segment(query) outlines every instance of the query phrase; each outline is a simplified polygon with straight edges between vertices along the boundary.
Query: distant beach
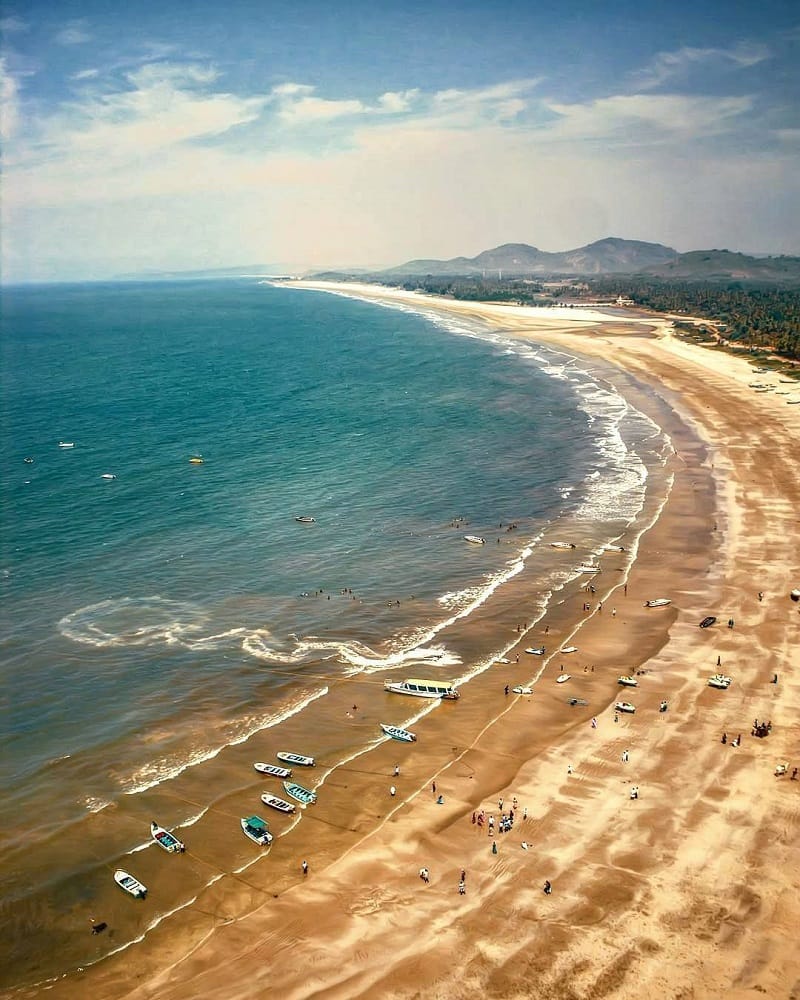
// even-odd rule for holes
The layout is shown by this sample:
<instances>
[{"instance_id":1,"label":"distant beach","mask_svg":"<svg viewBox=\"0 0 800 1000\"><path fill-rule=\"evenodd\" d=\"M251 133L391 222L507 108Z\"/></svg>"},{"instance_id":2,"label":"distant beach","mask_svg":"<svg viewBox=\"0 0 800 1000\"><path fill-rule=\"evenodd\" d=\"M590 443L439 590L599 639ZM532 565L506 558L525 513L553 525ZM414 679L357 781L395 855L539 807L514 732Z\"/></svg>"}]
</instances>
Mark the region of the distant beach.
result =
<instances>
[{"instance_id":1,"label":"distant beach","mask_svg":"<svg viewBox=\"0 0 800 1000\"><path fill-rule=\"evenodd\" d=\"M312 777L320 794L291 835L275 839L265 863L249 863L199 889L197 898L125 951L46 984L47 996L113 998L252 997L271 989L286 997L560 997L723 996L788 996L800 976L800 960L790 943L800 922L800 781L791 780L798 758L800 679L791 671L800 643L800 613L788 593L800 584L796 525L800 499L800 414L774 393L755 394L748 362L679 342L666 318L609 316L597 310L537 309L457 302L366 285L298 282L288 286L314 296L323 291L485 324L511 340L532 341L579 358L652 422L652 440L668 440L670 449L647 469L647 492L636 520L600 553L577 549L594 571L572 576L546 607L533 606L534 590L526 573L505 580L502 599L459 625L459 651L503 649L502 659L472 676L459 699L427 712L423 701L385 693L366 676L329 688L321 720L346 719L355 727L410 719L416 743L385 742ZM574 568L576 554L550 543L581 541L579 521L549 527L538 557ZM189 862L197 874L224 847L224 829L210 824ZM309 739L297 715L282 728L282 739L300 749ZM733 678L729 690L713 690L706 682L718 670ZM188 775L183 794L203 801L202 783ZM754 720L771 722L767 738L751 736ZM44 995L45 983L6 996ZM634 704L634 714L614 709L619 700ZM670 600L665 607L644 607L655 597ZM709 629L697 626L708 614L717 619ZM634 688L618 684L621 675L634 677ZM533 695L512 693L515 686L532 687ZM119 908L135 905L120 892Z\"/></svg>"}]
</instances>

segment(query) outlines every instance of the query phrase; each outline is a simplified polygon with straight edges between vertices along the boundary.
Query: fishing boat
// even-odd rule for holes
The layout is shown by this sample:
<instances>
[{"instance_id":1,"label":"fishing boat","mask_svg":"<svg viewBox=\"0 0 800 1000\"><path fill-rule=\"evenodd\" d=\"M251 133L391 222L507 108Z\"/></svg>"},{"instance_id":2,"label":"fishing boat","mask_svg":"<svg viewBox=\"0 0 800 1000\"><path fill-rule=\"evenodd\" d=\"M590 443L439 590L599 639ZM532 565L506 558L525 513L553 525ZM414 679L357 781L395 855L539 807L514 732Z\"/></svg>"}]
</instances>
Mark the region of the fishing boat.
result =
<instances>
[{"instance_id":1,"label":"fishing boat","mask_svg":"<svg viewBox=\"0 0 800 1000\"><path fill-rule=\"evenodd\" d=\"M480 536L472 535L465 535L464 540L470 543L475 544L481 545L485 544L485 538Z\"/></svg>"},{"instance_id":2,"label":"fishing boat","mask_svg":"<svg viewBox=\"0 0 800 1000\"><path fill-rule=\"evenodd\" d=\"M147 892L147 888L133 876L122 870L116 870L114 873L114 880L122 889L131 895L136 898L145 898Z\"/></svg>"},{"instance_id":3,"label":"fishing boat","mask_svg":"<svg viewBox=\"0 0 800 1000\"><path fill-rule=\"evenodd\" d=\"M726 690L732 682L732 678L718 673L711 676L708 681L708 686L718 689Z\"/></svg>"},{"instance_id":4,"label":"fishing boat","mask_svg":"<svg viewBox=\"0 0 800 1000\"><path fill-rule=\"evenodd\" d=\"M284 751L276 753L277 758L285 763L294 764L300 766L315 766L315 758Z\"/></svg>"},{"instance_id":5,"label":"fishing boat","mask_svg":"<svg viewBox=\"0 0 800 1000\"><path fill-rule=\"evenodd\" d=\"M111 481L109 480L114 480L118 477L114 474L109 473L105 473L100 476L101 479Z\"/></svg>"},{"instance_id":6,"label":"fishing boat","mask_svg":"<svg viewBox=\"0 0 800 1000\"><path fill-rule=\"evenodd\" d=\"M536 655L543 655L545 652L545 646L536 647L526 648L525 651L527 654Z\"/></svg>"},{"instance_id":7,"label":"fishing boat","mask_svg":"<svg viewBox=\"0 0 800 1000\"><path fill-rule=\"evenodd\" d=\"M260 846L268 846L272 841L273 837L269 831L267 823L258 816L253 816L249 817L241 817L240 822L243 831L247 837Z\"/></svg>"},{"instance_id":8,"label":"fishing boat","mask_svg":"<svg viewBox=\"0 0 800 1000\"><path fill-rule=\"evenodd\" d=\"M194 455L189 458L189 463L196 465L204 464L204 459L198 455Z\"/></svg>"},{"instance_id":9,"label":"fishing boat","mask_svg":"<svg viewBox=\"0 0 800 1000\"><path fill-rule=\"evenodd\" d=\"M638 682L634 676L628 675L623 675L618 678L618 684L629 687L634 687L638 686Z\"/></svg>"},{"instance_id":10,"label":"fishing boat","mask_svg":"<svg viewBox=\"0 0 800 1000\"><path fill-rule=\"evenodd\" d=\"M563 648L562 648L561 652L566 654L576 652L579 647L573 646L568 646Z\"/></svg>"},{"instance_id":11,"label":"fishing boat","mask_svg":"<svg viewBox=\"0 0 800 1000\"><path fill-rule=\"evenodd\" d=\"M296 809L295 805L269 793L265 793L261 795L261 800L265 805L284 813L293 813Z\"/></svg>"},{"instance_id":12,"label":"fishing boat","mask_svg":"<svg viewBox=\"0 0 800 1000\"><path fill-rule=\"evenodd\" d=\"M635 713L635 706L628 702L623 702L621 701L616 703L614 707L617 712L631 714Z\"/></svg>"},{"instance_id":13,"label":"fishing boat","mask_svg":"<svg viewBox=\"0 0 800 1000\"><path fill-rule=\"evenodd\" d=\"M560 675L556 678L556 682L560 684L565 682L571 679L571 675L565 673Z\"/></svg>"},{"instance_id":14,"label":"fishing boat","mask_svg":"<svg viewBox=\"0 0 800 1000\"><path fill-rule=\"evenodd\" d=\"M69 442L59 441L58 446L63 449L71 449L75 447L74 442Z\"/></svg>"},{"instance_id":15,"label":"fishing boat","mask_svg":"<svg viewBox=\"0 0 800 1000\"><path fill-rule=\"evenodd\" d=\"M458 690L450 683L424 679L407 679L400 682L384 681L384 689L389 692L429 698L439 698L452 700L460 698Z\"/></svg>"},{"instance_id":16,"label":"fishing boat","mask_svg":"<svg viewBox=\"0 0 800 1000\"><path fill-rule=\"evenodd\" d=\"M380 724L380 727L385 734L395 740L406 742L416 742L416 735L408 730L392 725Z\"/></svg>"},{"instance_id":17,"label":"fishing boat","mask_svg":"<svg viewBox=\"0 0 800 1000\"><path fill-rule=\"evenodd\" d=\"M505 657L499 657L495 662L498 664L506 665L510 663L509 659Z\"/></svg>"},{"instance_id":18,"label":"fishing boat","mask_svg":"<svg viewBox=\"0 0 800 1000\"><path fill-rule=\"evenodd\" d=\"M715 616L706 616L699 624L699 628L707 628L714 624L717 620Z\"/></svg>"},{"instance_id":19,"label":"fishing boat","mask_svg":"<svg viewBox=\"0 0 800 1000\"><path fill-rule=\"evenodd\" d=\"M284 781L283 786L288 795L305 805L314 803L317 797L315 792L295 783Z\"/></svg>"},{"instance_id":20,"label":"fishing boat","mask_svg":"<svg viewBox=\"0 0 800 1000\"><path fill-rule=\"evenodd\" d=\"M35 460L31 457L25 457L23 460L25 464L33 464Z\"/></svg>"},{"instance_id":21,"label":"fishing boat","mask_svg":"<svg viewBox=\"0 0 800 1000\"><path fill-rule=\"evenodd\" d=\"M596 565L588 564L584 564L578 567L578 572L583 573L596 573L600 572L600 567Z\"/></svg>"},{"instance_id":22,"label":"fishing boat","mask_svg":"<svg viewBox=\"0 0 800 1000\"><path fill-rule=\"evenodd\" d=\"M559 549L573 549L576 547L574 543L563 541L555 541L550 543L550 546Z\"/></svg>"},{"instance_id":23,"label":"fishing boat","mask_svg":"<svg viewBox=\"0 0 800 1000\"><path fill-rule=\"evenodd\" d=\"M254 763L254 768L260 773L280 778L286 778L291 777L292 773L291 768L287 768L261 762Z\"/></svg>"},{"instance_id":24,"label":"fishing boat","mask_svg":"<svg viewBox=\"0 0 800 1000\"><path fill-rule=\"evenodd\" d=\"M653 599L644 602L644 607L653 608L663 607L667 606L671 604L671 600L664 598L659 598Z\"/></svg>"},{"instance_id":25,"label":"fishing boat","mask_svg":"<svg viewBox=\"0 0 800 1000\"><path fill-rule=\"evenodd\" d=\"M531 687L518 685L512 688L512 693L520 695L531 695L533 692Z\"/></svg>"},{"instance_id":26,"label":"fishing boat","mask_svg":"<svg viewBox=\"0 0 800 1000\"><path fill-rule=\"evenodd\" d=\"M181 853L185 851L185 845L173 835L153 820L151 823L151 834L154 840L166 851L172 853Z\"/></svg>"},{"instance_id":27,"label":"fishing boat","mask_svg":"<svg viewBox=\"0 0 800 1000\"><path fill-rule=\"evenodd\" d=\"M315 518L312 516L305 515L301 516L296 516L294 520L298 523L307 524L315 523Z\"/></svg>"}]
</instances>

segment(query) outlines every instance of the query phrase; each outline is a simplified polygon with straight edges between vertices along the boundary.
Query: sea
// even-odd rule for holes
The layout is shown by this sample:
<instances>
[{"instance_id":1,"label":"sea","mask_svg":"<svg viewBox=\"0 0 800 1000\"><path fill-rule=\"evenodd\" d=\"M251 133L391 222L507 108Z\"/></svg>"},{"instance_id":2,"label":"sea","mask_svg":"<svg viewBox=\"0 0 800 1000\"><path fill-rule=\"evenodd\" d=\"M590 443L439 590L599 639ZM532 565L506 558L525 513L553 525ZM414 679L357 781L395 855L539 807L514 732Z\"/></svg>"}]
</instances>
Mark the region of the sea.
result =
<instances>
[{"instance_id":1,"label":"sea","mask_svg":"<svg viewBox=\"0 0 800 1000\"><path fill-rule=\"evenodd\" d=\"M2 290L0 586L2 590L0 749L0 903L5 931L0 949L0 987L41 984L127 947L190 904L222 874L252 865L253 846L240 833L237 816L260 809L253 760L275 761L276 748L315 755L329 772L381 742L378 726L338 726L340 701L394 706L393 724L410 724L437 704L385 694L383 681L422 676L453 681L467 697L471 678L490 668L604 549L632 531L645 510L649 477L664 464L669 442L652 420L630 404L595 363L505 335L476 321L440 315L424 306L389 305L253 279L20 286ZM129 900L111 881L118 866L149 882L170 859L148 837L152 817L188 841L206 837L219 846L215 868L196 866L187 885L176 880L160 899L151 891L146 915L125 916ZM496 626L514 613L507 595L525 577L526 591L519 629ZM115 936L86 934L97 914L117 914ZM565 537L576 545L575 553L549 545Z\"/></svg>"}]
</instances>

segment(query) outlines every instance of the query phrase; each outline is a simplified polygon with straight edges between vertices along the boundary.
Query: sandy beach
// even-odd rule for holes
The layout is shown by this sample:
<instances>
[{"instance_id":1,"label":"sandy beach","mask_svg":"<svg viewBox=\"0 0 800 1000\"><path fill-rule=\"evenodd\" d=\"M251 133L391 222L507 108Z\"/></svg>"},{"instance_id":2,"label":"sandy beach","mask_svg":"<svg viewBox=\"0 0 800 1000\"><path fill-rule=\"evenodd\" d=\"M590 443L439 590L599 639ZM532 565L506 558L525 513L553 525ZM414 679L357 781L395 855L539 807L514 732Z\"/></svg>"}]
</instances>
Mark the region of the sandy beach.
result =
<instances>
[{"instance_id":1,"label":"sandy beach","mask_svg":"<svg viewBox=\"0 0 800 1000\"><path fill-rule=\"evenodd\" d=\"M374 997L637 998L651 994L671 998L800 997L800 781L791 778L800 761L800 606L788 596L800 583L800 406L786 405L800 394L757 393L748 361L680 342L666 318L610 318L596 310L524 308L440 300L374 286L301 283L310 287L483 320L511 337L531 339L618 369L621 392L669 433L675 450L666 466L672 485L626 572L621 553L607 552L594 594L575 588L502 663L474 680L457 703L443 705L420 723L416 745L387 744L337 776L336 799L319 805L299 836L273 845L269 862L212 885L192 906L126 951L47 986L53 998L221 998L239 1000L274 991L285 999ZM550 649L578 648L546 658L532 696L503 693L532 676L524 647L545 639ZM729 690L711 689L707 678L719 671L733 678ZM767 738L750 735L755 720L772 723ZM514 808L513 827L500 833L500 816ZM633 715L614 711L618 699L635 704ZM635 675L636 688L619 687L619 675ZM646 599L669 598L665 608L646 608ZM709 629L697 627L707 614L718 619ZM42 987L7 995L44 995ZM570 694L589 704L565 703Z\"/></svg>"}]
</instances>

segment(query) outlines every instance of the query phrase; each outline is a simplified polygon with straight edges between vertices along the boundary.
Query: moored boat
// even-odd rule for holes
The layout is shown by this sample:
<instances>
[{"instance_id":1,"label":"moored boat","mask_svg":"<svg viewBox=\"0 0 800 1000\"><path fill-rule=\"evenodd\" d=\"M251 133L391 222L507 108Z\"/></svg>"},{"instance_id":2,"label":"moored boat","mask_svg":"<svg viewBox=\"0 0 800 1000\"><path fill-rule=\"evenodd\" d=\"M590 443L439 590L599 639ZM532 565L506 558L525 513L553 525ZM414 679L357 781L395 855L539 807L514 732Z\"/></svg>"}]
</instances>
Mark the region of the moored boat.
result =
<instances>
[{"instance_id":1,"label":"moored boat","mask_svg":"<svg viewBox=\"0 0 800 1000\"><path fill-rule=\"evenodd\" d=\"M114 474L108 473L104 473L99 477L104 480L114 480L118 477Z\"/></svg>"},{"instance_id":2,"label":"moored boat","mask_svg":"<svg viewBox=\"0 0 800 1000\"><path fill-rule=\"evenodd\" d=\"M114 873L114 880L124 891L136 898L145 898L148 889L132 875L122 870L116 870Z\"/></svg>"},{"instance_id":3,"label":"moored boat","mask_svg":"<svg viewBox=\"0 0 800 1000\"><path fill-rule=\"evenodd\" d=\"M198 455L194 455L189 458L189 463L196 465L204 464L204 459Z\"/></svg>"},{"instance_id":4,"label":"moored boat","mask_svg":"<svg viewBox=\"0 0 800 1000\"><path fill-rule=\"evenodd\" d=\"M408 730L393 725L379 724L383 732L388 736L396 740L406 742L416 742L416 735Z\"/></svg>"},{"instance_id":5,"label":"moored boat","mask_svg":"<svg viewBox=\"0 0 800 1000\"><path fill-rule=\"evenodd\" d=\"M305 805L314 803L317 797L315 792L305 788L296 783L284 781L283 786L288 795Z\"/></svg>"},{"instance_id":6,"label":"moored boat","mask_svg":"<svg viewBox=\"0 0 800 1000\"><path fill-rule=\"evenodd\" d=\"M253 816L249 817L241 817L240 822L243 831L247 837L260 846L268 846L272 841L273 837L269 831L267 823L258 816Z\"/></svg>"},{"instance_id":7,"label":"moored boat","mask_svg":"<svg viewBox=\"0 0 800 1000\"><path fill-rule=\"evenodd\" d=\"M451 683L424 679L415 679L411 678L398 682L384 681L384 689L393 693L405 694L420 697L450 699L457 699L461 696L458 691Z\"/></svg>"},{"instance_id":8,"label":"moored boat","mask_svg":"<svg viewBox=\"0 0 800 1000\"><path fill-rule=\"evenodd\" d=\"M536 647L526 648L525 651L527 654L536 655L543 655L545 652L545 646Z\"/></svg>"},{"instance_id":9,"label":"moored boat","mask_svg":"<svg viewBox=\"0 0 800 1000\"><path fill-rule=\"evenodd\" d=\"M615 710L622 713L633 714L636 710L634 705L628 702L624 702L620 701L615 704Z\"/></svg>"},{"instance_id":10,"label":"moored boat","mask_svg":"<svg viewBox=\"0 0 800 1000\"><path fill-rule=\"evenodd\" d=\"M515 694L524 695L531 695L533 692L531 687L519 685L512 688L512 692Z\"/></svg>"},{"instance_id":11,"label":"moored boat","mask_svg":"<svg viewBox=\"0 0 800 1000\"><path fill-rule=\"evenodd\" d=\"M294 520L298 523L307 524L315 523L315 518L312 516L305 515L301 516L296 516Z\"/></svg>"},{"instance_id":12,"label":"moored boat","mask_svg":"<svg viewBox=\"0 0 800 1000\"><path fill-rule=\"evenodd\" d=\"M634 687L638 686L638 682L634 676L628 675L623 675L618 678L618 684L629 687Z\"/></svg>"},{"instance_id":13,"label":"moored boat","mask_svg":"<svg viewBox=\"0 0 800 1000\"><path fill-rule=\"evenodd\" d=\"M185 849L185 845L171 833L162 827L157 822L151 821L151 834L154 840L166 851L172 853L182 853Z\"/></svg>"},{"instance_id":14,"label":"moored boat","mask_svg":"<svg viewBox=\"0 0 800 1000\"><path fill-rule=\"evenodd\" d=\"M312 757L301 755L295 753L282 751L277 753L276 755L278 759L286 763L294 764L300 766L315 766L315 759Z\"/></svg>"},{"instance_id":15,"label":"moored boat","mask_svg":"<svg viewBox=\"0 0 800 1000\"><path fill-rule=\"evenodd\" d=\"M261 800L265 805L284 813L292 813L296 811L295 805L269 793L265 793L261 795Z\"/></svg>"},{"instance_id":16,"label":"moored boat","mask_svg":"<svg viewBox=\"0 0 800 1000\"><path fill-rule=\"evenodd\" d=\"M561 652L566 654L576 652L579 647L573 646L568 646L561 649Z\"/></svg>"},{"instance_id":17,"label":"moored boat","mask_svg":"<svg viewBox=\"0 0 800 1000\"><path fill-rule=\"evenodd\" d=\"M573 549L576 547L574 543L563 541L556 541L549 543L551 547L559 549Z\"/></svg>"},{"instance_id":18,"label":"moored boat","mask_svg":"<svg viewBox=\"0 0 800 1000\"><path fill-rule=\"evenodd\" d=\"M480 536L472 535L465 535L464 540L470 543L475 544L481 545L485 544L485 538Z\"/></svg>"},{"instance_id":19,"label":"moored boat","mask_svg":"<svg viewBox=\"0 0 800 1000\"><path fill-rule=\"evenodd\" d=\"M654 608L663 607L667 606L671 604L671 600L664 598L659 598L653 599L644 602L644 607Z\"/></svg>"},{"instance_id":20,"label":"moored boat","mask_svg":"<svg viewBox=\"0 0 800 1000\"><path fill-rule=\"evenodd\" d=\"M719 689L727 689L732 682L732 678L718 673L711 676L708 681L708 686Z\"/></svg>"},{"instance_id":21,"label":"moored boat","mask_svg":"<svg viewBox=\"0 0 800 1000\"><path fill-rule=\"evenodd\" d=\"M286 778L291 777L292 773L291 768L287 768L261 762L254 763L254 768L260 773L280 778Z\"/></svg>"},{"instance_id":22,"label":"moored boat","mask_svg":"<svg viewBox=\"0 0 800 1000\"><path fill-rule=\"evenodd\" d=\"M63 449L71 449L75 447L74 442L69 442L59 441L58 446Z\"/></svg>"},{"instance_id":23,"label":"moored boat","mask_svg":"<svg viewBox=\"0 0 800 1000\"><path fill-rule=\"evenodd\" d=\"M571 675L565 673L560 675L556 679L556 683L564 683L570 679L571 679Z\"/></svg>"}]
</instances>

